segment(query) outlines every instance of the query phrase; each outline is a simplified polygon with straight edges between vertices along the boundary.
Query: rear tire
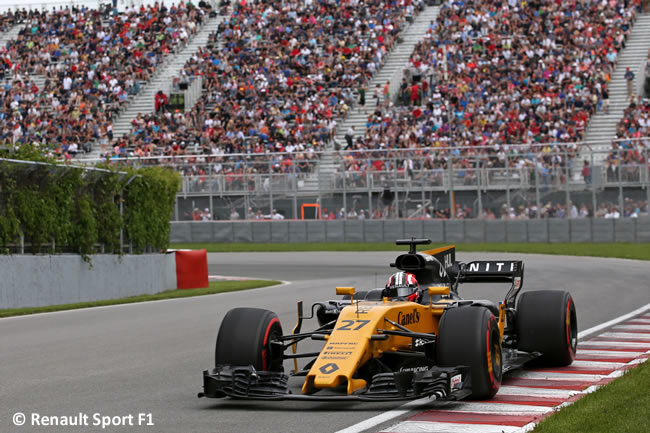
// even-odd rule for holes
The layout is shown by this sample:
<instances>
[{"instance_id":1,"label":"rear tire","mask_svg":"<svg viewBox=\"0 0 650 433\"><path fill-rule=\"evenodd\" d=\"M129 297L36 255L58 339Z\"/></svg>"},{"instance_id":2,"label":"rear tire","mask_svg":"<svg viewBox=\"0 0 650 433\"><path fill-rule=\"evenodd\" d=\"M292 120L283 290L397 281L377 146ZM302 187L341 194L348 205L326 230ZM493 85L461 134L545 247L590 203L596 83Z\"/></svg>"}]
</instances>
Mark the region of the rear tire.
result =
<instances>
[{"instance_id":1,"label":"rear tire","mask_svg":"<svg viewBox=\"0 0 650 433\"><path fill-rule=\"evenodd\" d=\"M516 311L516 326L518 337L518 346L519 350L531 352L541 352L542 356L538 361L546 365L563 366L571 364L575 358L578 338L577 325L577 316L574 303L570 293L563 291L542 290L525 292L520 295Z\"/></svg>"},{"instance_id":2,"label":"rear tire","mask_svg":"<svg viewBox=\"0 0 650 433\"><path fill-rule=\"evenodd\" d=\"M452 367L463 365L470 367L471 386L473 399L489 399L497 393L501 384L502 372L501 339L496 318L486 307L468 307L449 309L441 317L437 347L437 354L438 364L443 367Z\"/></svg>"},{"instance_id":3,"label":"rear tire","mask_svg":"<svg viewBox=\"0 0 650 433\"><path fill-rule=\"evenodd\" d=\"M246 366L251 365L257 370L264 371L282 371L283 365L282 353L272 355L268 344L282 335L282 330L280 322L275 313L268 310L255 308L236 308L229 311L223 319L217 337L215 349L215 365L222 365Z\"/></svg>"}]
</instances>

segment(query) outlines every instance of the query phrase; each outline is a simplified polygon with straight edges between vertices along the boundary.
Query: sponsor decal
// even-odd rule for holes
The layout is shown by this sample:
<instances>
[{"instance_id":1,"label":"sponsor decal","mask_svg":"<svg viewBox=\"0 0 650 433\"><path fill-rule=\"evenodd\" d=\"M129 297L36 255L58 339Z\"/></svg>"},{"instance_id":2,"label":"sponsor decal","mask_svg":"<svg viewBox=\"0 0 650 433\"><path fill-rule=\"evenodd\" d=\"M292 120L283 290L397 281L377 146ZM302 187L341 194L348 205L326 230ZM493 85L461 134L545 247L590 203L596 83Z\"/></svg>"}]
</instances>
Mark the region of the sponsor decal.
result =
<instances>
[{"instance_id":1,"label":"sponsor decal","mask_svg":"<svg viewBox=\"0 0 650 433\"><path fill-rule=\"evenodd\" d=\"M462 375L459 374L457 375L452 376L450 384L452 389L458 388L462 381Z\"/></svg>"},{"instance_id":2,"label":"sponsor decal","mask_svg":"<svg viewBox=\"0 0 650 433\"><path fill-rule=\"evenodd\" d=\"M444 267L447 268L451 267L452 265L451 254L445 254L443 258Z\"/></svg>"},{"instance_id":3,"label":"sponsor decal","mask_svg":"<svg viewBox=\"0 0 650 433\"><path fill-rule=\"evenodd\" d=\"M471 262L466 270L469 272L498 272L511 273L515 271L516 262L502 262L478 261L476 262Z\"/></svg>"},{"instance_id":4,"label":"sponsor decal","mask_svg":"<svg viewBox=\"0 0 650 433\"><path fill-rule=\"evenodd\" d=\"M348 331L352 330L355 331L359 330L369 323L370 323L370 320L341 320L342 326L339 327L334 330L341 331Z\"/></svg>"},{"instance_id":5,"label":"sponsor decal","mask_svg":"<svg viewBox=\"0 0 650 433\"><path fill-rule=\"evenodd\" d=\"M416 347L420 347L426 344L427 342L427 340L419 338L414 338L413 341L413 347L418 348Z\"/></svg>"},{"instance_id":6,"label":"sponsor decal","mask_svg":"<svg viewBox=\"0 0 650 433\"><path fill-rule=\"evenodd\" d=\"M329 363L319 368L320 372L326 375L328 375L338 370L339 368L337 364L335 363Z\"/></svg>"},{"instance_id":7,"label":"sponsor decal","mask_svg":"<svg viewBox=\"0 0 650 433\"><path fill-rule=\"evenodd\" d=\"M415 367L400 367L399 371L402 372L425 372L429 370L429 367L425 366L419 366Z\"/></svg>"},{"instance_id":8,"label":"sponsor decal","mask_svg":"<svg viewBox=\"0 0 650 433\"><path fill-rule=\"evenodd\" d=\"M421 314L415 309L410 313L404 313L400 311L398 314L397 319L397 323L398 323L403 326L411 324L419 323L420 315Z\"/></svg>"}]
</instances>

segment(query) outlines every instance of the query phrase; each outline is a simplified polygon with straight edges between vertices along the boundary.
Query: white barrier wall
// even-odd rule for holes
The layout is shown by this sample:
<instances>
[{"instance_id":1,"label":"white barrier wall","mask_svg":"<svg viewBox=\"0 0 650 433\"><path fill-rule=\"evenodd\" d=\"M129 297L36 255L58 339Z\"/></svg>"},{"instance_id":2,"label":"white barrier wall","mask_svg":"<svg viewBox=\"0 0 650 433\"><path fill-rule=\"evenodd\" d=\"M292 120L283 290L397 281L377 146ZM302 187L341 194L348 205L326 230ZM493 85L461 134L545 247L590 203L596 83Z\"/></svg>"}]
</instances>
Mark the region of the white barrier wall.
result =
<instances>
[{"instance_id":1,"label":"white barrier wall","mask_svg":"<svg viewBox=\"0 0 650 433\"><path fill-rule=\"evenodd\" d=\"M92 257L92 268L77 255L40 256L24 255L0 255L0 309L42 306L113 299L146 294L152 294L176 288L175 254L145 254L143 255L126 255L121 257L113 255L98 255Z\"/></svg>"},{"instance_id":2,"label":"white barrier wall","mask_svg":"<svg viewBox=\"0 0 650 433\"><path fill-rule=\"evenodd\" d=\"M415 237L426 237L435 242L621 242L650 242L650 217L640 217L632 219L578 219L574 220L554 219L505 221L497 220L488 221L480 220L344 220L322 221L313 220L297 221L226 221L204 222L172 222L170 237L171 243L190 242L256 242L260 243L277 242L393 242L397 239Z\"/></svg>"}]
</instances>

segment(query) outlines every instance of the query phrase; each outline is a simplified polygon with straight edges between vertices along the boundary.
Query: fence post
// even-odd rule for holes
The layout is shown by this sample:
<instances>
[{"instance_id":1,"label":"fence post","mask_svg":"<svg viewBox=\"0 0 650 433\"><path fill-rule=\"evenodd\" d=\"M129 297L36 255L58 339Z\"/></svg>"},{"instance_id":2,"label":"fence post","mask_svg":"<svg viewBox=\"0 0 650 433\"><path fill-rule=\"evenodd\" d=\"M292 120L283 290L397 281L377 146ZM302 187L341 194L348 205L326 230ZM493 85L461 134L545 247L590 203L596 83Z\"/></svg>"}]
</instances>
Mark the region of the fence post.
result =
<instances>
[{"instance_id":1,"label":"fence post","mask_svg":"<svg viewBox=\"0 0 650 433\"><path fill-rule=\"evenodd\" d=\"M269 215L272 214L272 211L274 207L273 198L273 172L272 163L273 162L269 161L269 211Z\"/></svg>"},{"instance_id":2,"label":"fence post","mask_svg":"<svg viewBox=\"0 0 650 433\"><path fill-rule=\"evenodd\" d=\"M298 185L297 172L295 162L293 165L292 163L293 173L293 198L292 202L293 206L293 219L296 220L298 215L297 210L297 193Z\"/></svg>"},{"instance_id":3,"label":"fence post","mask_svg":"<svg viewBox=\"0 0 650 433\"><path fill-rule=\"evenodd\" d=\"M478 204L478 211L476 216L474 217L476 218L481 214L482 210L482 204L481 185L482 183L481 178L481 174L479 164L479 158L477 154L475 157L476 176L477 178L477 182Z\"/></svg>"},{"instance_id":4,"label":"fence post","mask_svg":"<svg viewBox=\"0 0 650 433\"><path fill-rule=\"evenodd\" d=\"M24 254L25 247L24 236L21 232L20 239L20 254Z\"/></svg>"},{"instance_id":5,"label":"fence post","mask_svg":"<svg viewBox=\"0 0 650 433\"><path fill-rule=\"evenodd\" d=\"M123 223L120 228L120 254L122 254L124 250L124 244L123 246L124 240L124 234ZM120 197L120 212L121 220L124 221L123 216L123 195L121 192Z\"/></svg>"},{"instance_id":6,"label":"fence post","mask_svg":"<svg viewBox=\"0 0 650 433\"><path fill-rule=\"evenodd\" d=\"M597 210L597 200L595 184L594 169L594 154L593 150L590 154L590 163L591 169L590 173L592 196L592 204L593 208L592 213L592 218L594 218ZM602 165L599 171L599 185L602 181L602 173L600 173L602 170ZM592 238L593 240L593 235Z\"/></svg>"},{"instance_id":7,"label":"fence post","mask_svg":"<svg viewBox=\"0 0 650 433\"><path fill-rule=\"evenodd\" d=\"M450 151L447 159L449 183L448 187L449 189L449 201L450 219L454 219L455 217L454 195L453 188L453 169L452 156Z\"/></svg>"},{"instance_id":8,"label":"fence post","mask_svg":"<svg viewBox=\"0 0 650 433\"><path fill-rule=\"evenodd\" d=\"M343 219L347 219L347 211L348 213L347 204L347 173L345 167L345 163L342 159L341 166L342 164L342 176L343 198Z\"/></svg>"},{"instance_id":9,"label":"fence post","mask_svg":"<svg viewBox=\"0 0 650 433\"><path fill-rule=\"evenodd\" d=\"M537 205L537 213L536 218L538 219L540 218L541 210L541 204L539 188L539 166L537 162L536 162L534 166L535 180L536 201Z\"/></svg>"},{"instance_id":10,"label":"fence post","mask_svg":"<svg viewBox=\"0 0 650 433\"><path fill-rule=\"evenodd\" d=\"M391 203L391 209L390 207L391 214L388 215L388 219L393 218L392 212L396 212L396 217L399 218L399 205L397 187L397 157L393 155L393 170L392 170L394 198L393 203Z\"/></svg>"},{"instance_id":11,"label":"fence post","mask_svg":"<svg viewBox=\"0 0 650 433\"><path fill-rule=\"evenodd\" d=\"M565 174L565 184L566 198L567 214L567 218L571 218L570 214L571 210L570 204L571 204L570 196L569 183L570 175L568 155L566 150L564 150L564 154Z\"/></svg>"},{"instance_id":12,"label":"fence post","mask_svg":"<svg viewBox=\"0 0 650 433\"><path fill-rule=\"evenodd\" d=\"M510 171L509 152L506 152L505 158L506 168L506 200L508 209L510 209L511 205L510 192L510 177L511 179ZM520 182L523 182L523 179L521 179L521 172L520 174Z\"/></svg>"},{"instance_id":13,"label":"fence post","mask_svg":"<svg viewBox=\"0 0 650 433\"><path fill-rule=\"evenodd\" d=\"M619 197L619 211L621 216L623 215L624 211L623 187L622 182L622 172L623 168L622 166L621 151L620 146L617 150L617 155L618 165L617 163L618 171L618 175Z\"/></svg>"},{"instance_id":14,"label":"fence post","mask_svg":"<svg viewBox=\"0 0 650 433\"><path fill-rule=\"evenodd\" d=\"M645 153L644 165L645 167L645 186L647 197L647 202L650 203L650 181L649 168L650 162L648 159L649 155L650 157L650 153L647 147L646 146Z\"/></svg>"}]
</instances>

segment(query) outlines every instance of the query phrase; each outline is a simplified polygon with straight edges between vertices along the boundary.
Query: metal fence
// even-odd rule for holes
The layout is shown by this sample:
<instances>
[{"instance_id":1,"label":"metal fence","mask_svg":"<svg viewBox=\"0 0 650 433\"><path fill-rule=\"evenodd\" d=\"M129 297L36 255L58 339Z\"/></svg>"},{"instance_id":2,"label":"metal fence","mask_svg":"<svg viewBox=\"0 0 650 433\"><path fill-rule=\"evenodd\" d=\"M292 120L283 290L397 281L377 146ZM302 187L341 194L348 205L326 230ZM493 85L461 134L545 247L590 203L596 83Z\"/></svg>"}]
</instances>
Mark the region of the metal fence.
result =
<instances>
[{"instance_id":1,"label":"metal fence","mask_svg":"<svg viewBox=\"0 0 650 433\"><path fill-rule=\"evenodd\" d=\"M650 138L618 140L616 149L609 143L544 143L530 146L502 145L498 148L486 147L463 148L448 146L406 149L311 152L307 150L285 153L188 155L163 157L118 159L116 163L136 166L152 164L169 166L180 172L183 180L172 221L211 219L271 219L276 213L289 220L316 217L332 219L439 218L527 219L593 217L613 218L645 215L650 198L649 151ZM303 205L317 205L321 212L317 215L311 210L303 215Z\"/></svg>"},{"instance_id":2,"label":"metal fence","mask_svg":"<svg viewBox=\"0 0 650 433\"><path fill-rule=\"evenodd\" d=\"M625 150L589 153L587 161L573 157L566 151L545 155L549 163L534 162L509 154L499 156L467 155L450 164L438 153L417 156L394 152L391 156L370 154L358 155L342 152L328 168L314 161L306 162L301 166L277 167L277 162L268 161L266 170L246 169L256 164L248 160L233 162L209 162L195 158L187 164L173 164L183 174L183 185L178 197L174 220L197 219L196 211L208 211L219 219L269 219L275 209L286 218L298 219L302 217L301 208L303 204L318 204L321 209L320 217L335 218L502 218L515 218L574 217L633 217L647 213L647 206L650 199L648 153L646 148L638 161L627 159Z\"/></svg>"}]
</instances>

